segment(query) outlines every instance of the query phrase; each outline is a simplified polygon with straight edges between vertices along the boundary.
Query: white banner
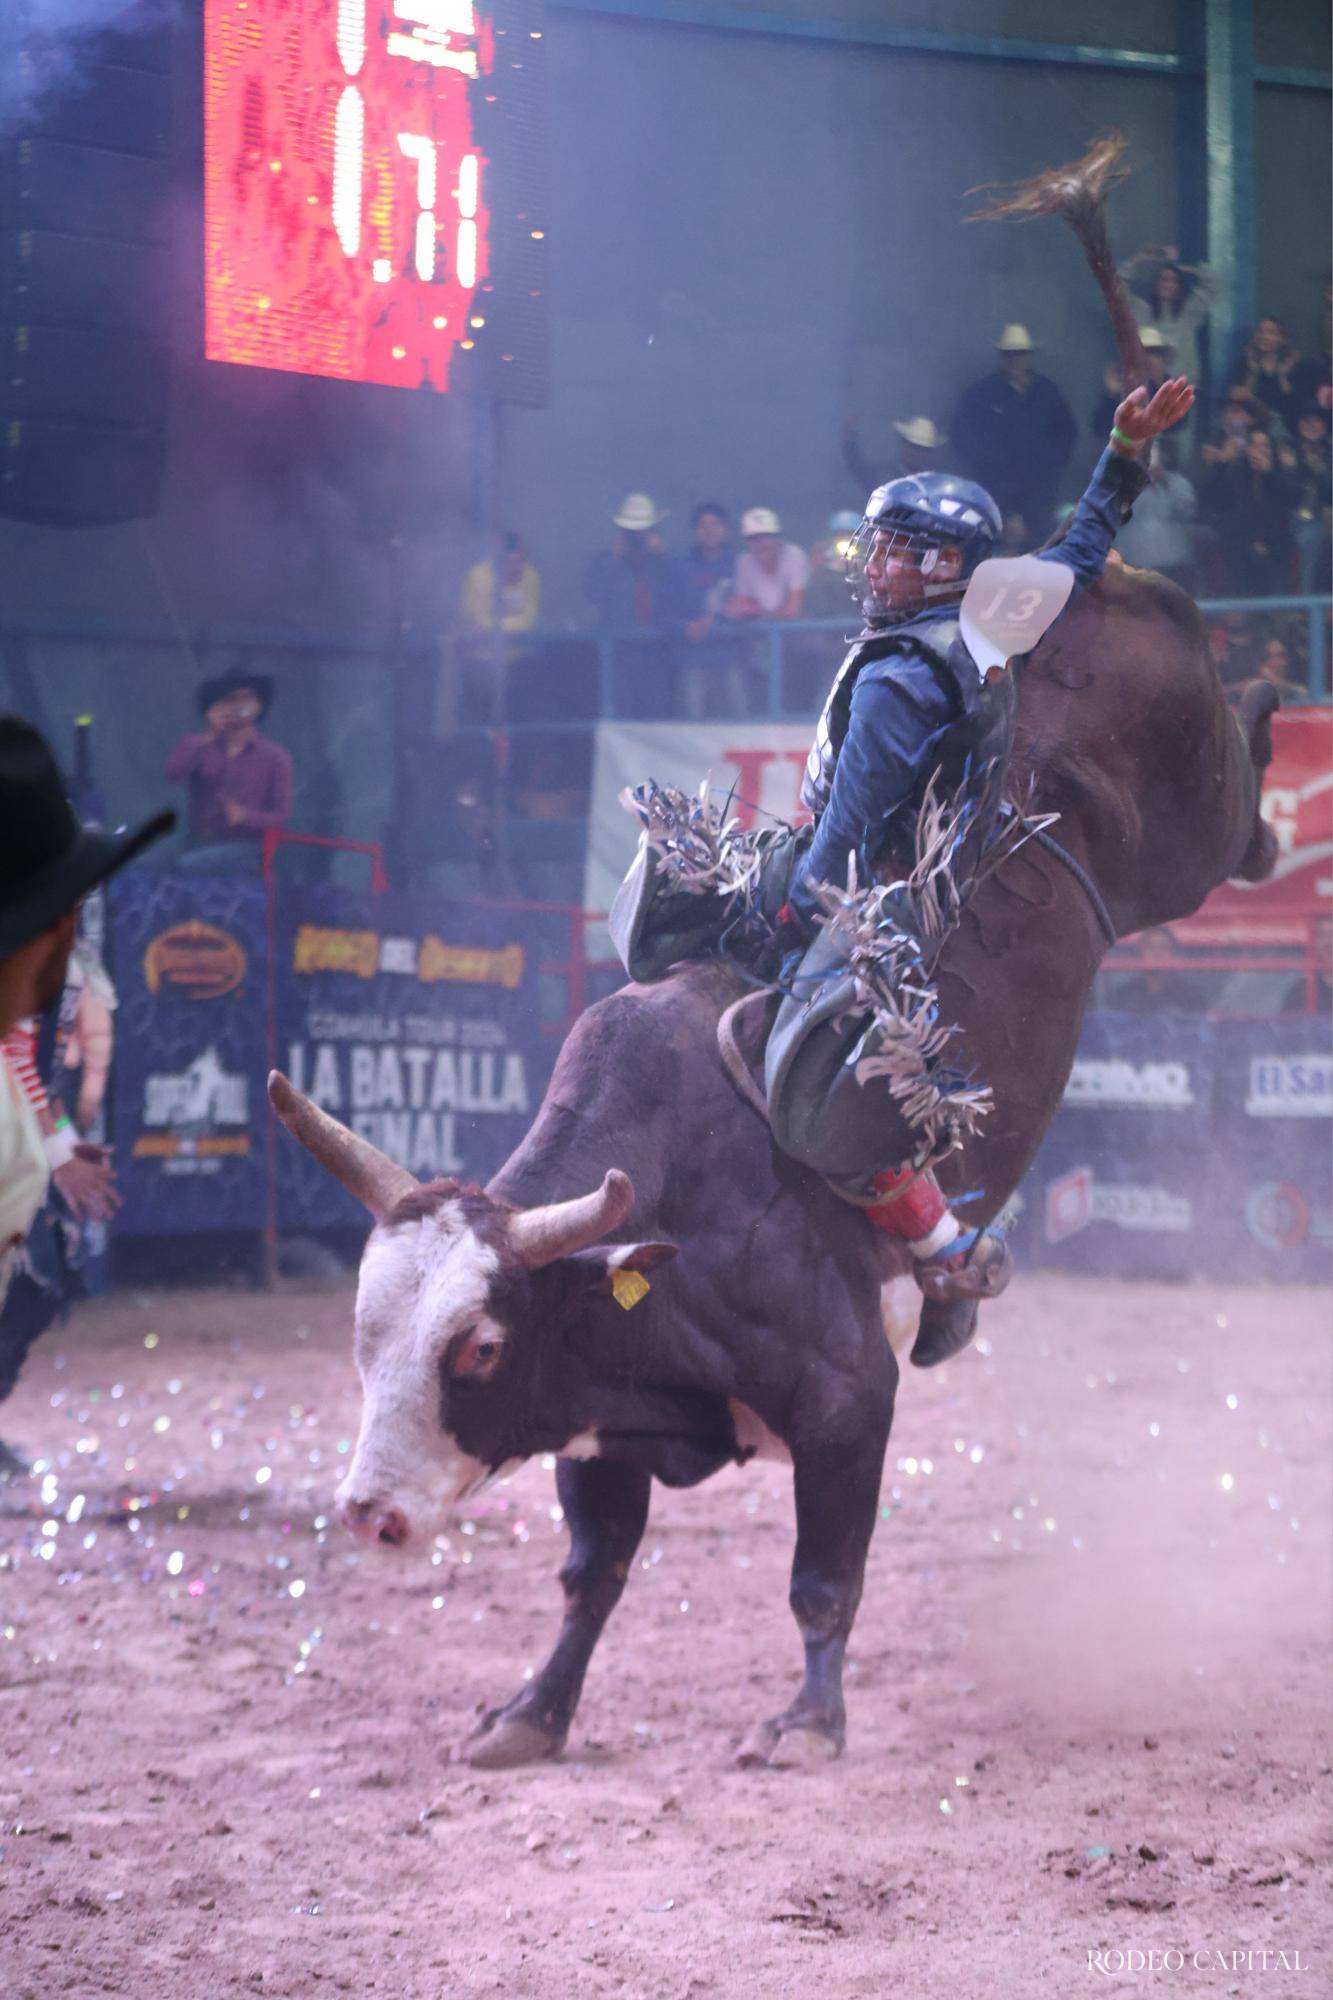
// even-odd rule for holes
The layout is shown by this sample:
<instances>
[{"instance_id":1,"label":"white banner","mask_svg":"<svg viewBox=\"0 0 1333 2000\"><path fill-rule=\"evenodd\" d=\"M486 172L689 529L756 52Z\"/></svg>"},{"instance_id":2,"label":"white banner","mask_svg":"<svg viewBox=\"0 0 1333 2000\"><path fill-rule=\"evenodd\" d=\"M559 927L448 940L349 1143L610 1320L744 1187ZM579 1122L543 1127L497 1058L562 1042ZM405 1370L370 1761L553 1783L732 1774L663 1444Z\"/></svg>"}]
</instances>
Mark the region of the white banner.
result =
<instances>
[{"instance_id":1,"label":"white banner","mask_svg":"<svg viewBox=\"0 0 1333 2000\"><path fill-rule=\"evenodd\" d=\"M807 817L800 806L800 785L812 737L811 724L784 724L759 719L735 722L609 722L596 725L584 906L590 911L606 912L632 859L638 835L638 821L617 803L620 791L650 778L695 793L707 775L720 804L732 793L732 813L745 826L767 823L768 817L795 823ZM595 926L589 935L589 948L594 959L610 953L605 931Z\"/></svg>"}]
</instances>

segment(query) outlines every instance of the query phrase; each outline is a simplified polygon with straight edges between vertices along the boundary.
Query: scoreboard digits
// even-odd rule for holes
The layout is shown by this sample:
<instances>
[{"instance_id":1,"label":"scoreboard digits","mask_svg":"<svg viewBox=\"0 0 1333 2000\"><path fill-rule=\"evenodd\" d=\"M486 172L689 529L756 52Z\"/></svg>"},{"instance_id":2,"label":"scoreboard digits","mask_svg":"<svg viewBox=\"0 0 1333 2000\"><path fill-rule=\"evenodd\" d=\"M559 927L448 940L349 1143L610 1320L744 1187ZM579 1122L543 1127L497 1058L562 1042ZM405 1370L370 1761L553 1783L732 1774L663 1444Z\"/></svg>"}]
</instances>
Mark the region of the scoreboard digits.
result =
<instances>
[{"instance_id":1,"label":"scoreboard digits","mask_svg":"<svg viewBox=\"0 0 1333 2000\"><path fill-rule=\"evenodd\" d=\"M205 0L205 353L212 360L417 388L447 389L460 350L472 351L488 319L474 298L491 265L490 165L478 134L479 112L496 102L497 37L494 16L468 0Z\"/></svg>"}]
</instances>

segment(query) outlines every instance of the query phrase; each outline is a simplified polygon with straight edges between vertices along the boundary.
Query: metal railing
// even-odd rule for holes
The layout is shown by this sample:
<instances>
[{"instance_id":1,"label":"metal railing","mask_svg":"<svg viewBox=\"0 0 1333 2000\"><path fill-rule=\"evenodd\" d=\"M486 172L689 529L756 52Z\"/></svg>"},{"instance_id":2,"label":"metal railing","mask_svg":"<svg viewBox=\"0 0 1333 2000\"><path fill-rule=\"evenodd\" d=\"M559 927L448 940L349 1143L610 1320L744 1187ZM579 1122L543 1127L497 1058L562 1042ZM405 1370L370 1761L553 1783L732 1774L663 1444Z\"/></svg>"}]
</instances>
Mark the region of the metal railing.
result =
<instances>
[{"instance_id":1,"label":"metal railing","mask_svg":"<svg viewBox=\"0 0 1333 2000\"><path fill-rule=\"evenodd\" d=\"M638 683L654 673L659 681L651 714L660 719L682 715L675 687L660 684L663 675L673 680L682 668L731 661L763 688L763 699L752 705L711 712L707 720L736 721L762 715L774 720L804 720L810 717L809 703L784 698L790 669L809 666L810 660L793 658L792 642L815 637L829 640L829 674L839 645L850 642L852 620L840 618L798 618L779 622L718 620L703 640L695 642L672 630L583 631L553 628L503 636L501 659L484 640L464 655L490 674L491 715L462 725L463 729L537 727L537 719L523 714L522 668L556 651L587 647L596 658L596 715L553 715L541 719L540 726L555 733L588 726L589 720L649 719ZM1305 627L1306 701L1329 700L1330 621L1333 599L1316 595L1283 595L1266 598L1211 598L1197 601L1203 616L1240 614L1258 621L1300 613Z\"/></svg>"}]
</instances>

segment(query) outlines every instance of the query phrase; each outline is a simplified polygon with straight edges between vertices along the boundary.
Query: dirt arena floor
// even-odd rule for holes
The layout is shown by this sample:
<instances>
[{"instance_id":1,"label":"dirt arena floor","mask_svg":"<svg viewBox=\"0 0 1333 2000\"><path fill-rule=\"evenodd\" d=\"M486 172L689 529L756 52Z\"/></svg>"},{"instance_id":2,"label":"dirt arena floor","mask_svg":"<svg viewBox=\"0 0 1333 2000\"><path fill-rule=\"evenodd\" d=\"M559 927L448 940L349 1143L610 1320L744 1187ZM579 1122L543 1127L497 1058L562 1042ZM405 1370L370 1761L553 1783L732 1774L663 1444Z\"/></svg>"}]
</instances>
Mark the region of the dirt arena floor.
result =
<instances>
[{"instance_id":1,"label":"dirt arena floor","mask_svg":"<svg viewBox=\"0 0 1333 2000\"><path fill-rule=\"evenodd\" d=\"M742 1773L730 1759L749 1722L784 1705L796 1685L799 1647L784 1601L792 1532L788 1474L768 1464L728 1473L690 1494L657 1493L639 1568L597 1656L565 1761L508 1773L476 1772L450 1759L477 1706L511 1694L554 1636L562 1539L549 1461L486 1493L428 1560L357 1552L328 1515L358 1416L346 1290L127 1295L89 1307L38 1347L0 1428L39 1457L38 1478L0 1490L0 1988L8 2000L334 1994L560 2000L567 1996L1014 2000L1118 1990L1312 1996L1333 1992L1329 1793L1330 1356L1328 1299L1318 1292L1164 1287L1026 1277L989 1313L984 1348L904 1382L853 1658L846 1759Z\"/></svg>"}]
</instances>

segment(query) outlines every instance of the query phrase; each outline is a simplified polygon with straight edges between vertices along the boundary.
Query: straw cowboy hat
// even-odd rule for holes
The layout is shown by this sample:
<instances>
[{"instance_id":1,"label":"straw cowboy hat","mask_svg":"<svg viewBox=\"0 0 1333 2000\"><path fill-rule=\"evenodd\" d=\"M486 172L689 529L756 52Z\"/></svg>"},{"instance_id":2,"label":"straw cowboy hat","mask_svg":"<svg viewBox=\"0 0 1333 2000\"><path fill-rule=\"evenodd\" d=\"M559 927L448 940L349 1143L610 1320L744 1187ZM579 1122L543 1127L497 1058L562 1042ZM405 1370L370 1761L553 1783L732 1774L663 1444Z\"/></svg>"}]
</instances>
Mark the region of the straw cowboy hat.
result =
<instances>
[{"instance_id":1,"label":"straw cowboy hat","mask_svg":"<svg viewBox=\"0 0 1333 2000\"><path fill-rule=\"evenodd\" d=\"M941 448L945 441L944 435L928 417L917 416L901 422L895 421L893 428L905 442L923 450L935 450Z\"/></svg>"},{"instance_id":2,"label":"straw cowboy hat","mask_svg":"<svg viewBox=\"0 0 1333 2000\"><path fill-rule=\"evenodd\" d=\"M130 833L109 834L84 828L70 804L56 761L40 733L21 716L0 714L0 958L8 957L53 925L91 891L174 827L175 813L159 812Z\"/></svg>"},{"instance_id":3,"label":"straw cowboy hat","mask_svg":"<svg viewBox=\"0 0 1333 2000\"><path fill-rule=\"evenodd\" d=\"M626 496L612 517L614 525L624 530L632 532L645 532L657 526L668 517L668 510L658 509L649 496L635 492Z\"/></svg>"},{"instance_id":4,"label":"straw cowboy hat","mask_svg":"<svg viewBox=\"0 0 1333 2000\"><path fill-rule=\"evenodd\" d=\"M1144 349L1168 352L1174 351L1174 344L1168 336L1155 327L1149 325L1141 328L1139 333L1140 343Z\"/></svg>"},{"instance_id":5,"label":"straw cowboy hat","mask_svg":"<svg viewBox=\"0 0 1333 2000\"><path fill-rule=\"evenodd\" d=\"M1005 325L999 337L994 344L997 350L1002 353L1035 352L1037 345L1026 326L1020 323L1010 323Z\"/></svg>"}]
</instances>

